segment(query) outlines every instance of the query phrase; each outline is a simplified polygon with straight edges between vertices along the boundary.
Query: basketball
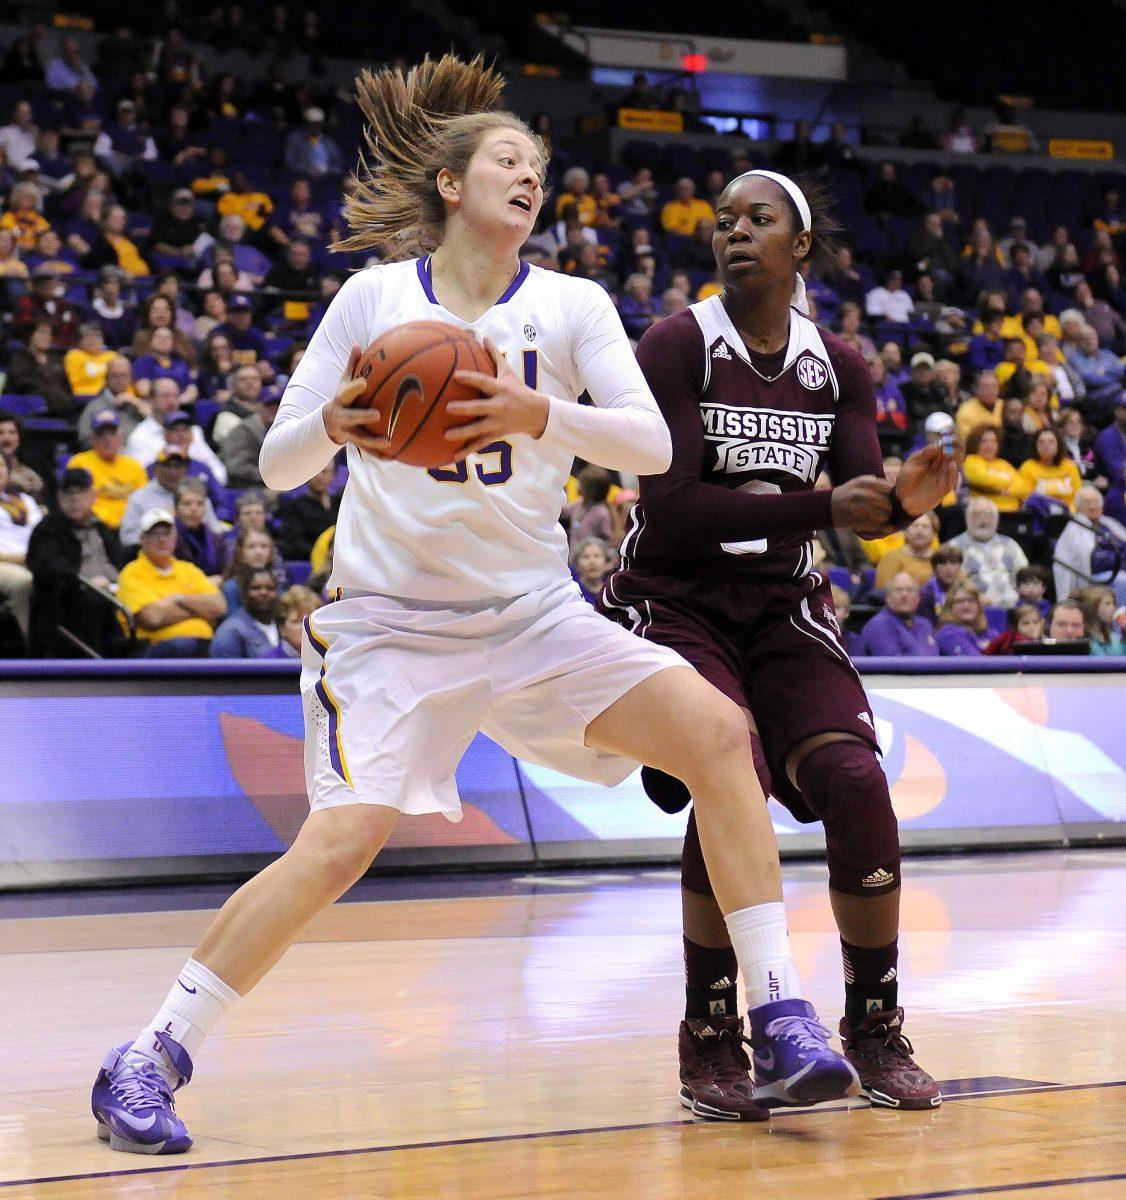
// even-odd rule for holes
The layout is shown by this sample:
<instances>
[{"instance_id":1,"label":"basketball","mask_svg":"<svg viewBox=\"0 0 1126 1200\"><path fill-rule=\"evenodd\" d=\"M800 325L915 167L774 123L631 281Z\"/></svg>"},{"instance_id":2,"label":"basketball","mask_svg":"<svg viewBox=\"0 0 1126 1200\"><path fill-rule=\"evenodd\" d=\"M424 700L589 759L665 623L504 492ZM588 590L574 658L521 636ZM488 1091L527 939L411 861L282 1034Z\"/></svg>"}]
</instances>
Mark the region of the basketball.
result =
<instances>
[{"instance_id":1,"label":"basketball","mask_svg":"<svg viewBox=\"0 0 1126 1200\"><path fill-rule=\"evenodd\" d=\"M402 463L425 468L441 467L452 461L461 445L445 439L446 430L467 423L471 418L446 413L449 401L475 399L481 392L454 379L455 372L466 369L495 376L495 365L487 352L468 332L440 321L414 321L395 327L376 340L361 356L353 377L367 379L367 386L355 405L378 409L379 415L372 425L373 431L393 443L385 456Z\"/></svg>"}]
</instances>

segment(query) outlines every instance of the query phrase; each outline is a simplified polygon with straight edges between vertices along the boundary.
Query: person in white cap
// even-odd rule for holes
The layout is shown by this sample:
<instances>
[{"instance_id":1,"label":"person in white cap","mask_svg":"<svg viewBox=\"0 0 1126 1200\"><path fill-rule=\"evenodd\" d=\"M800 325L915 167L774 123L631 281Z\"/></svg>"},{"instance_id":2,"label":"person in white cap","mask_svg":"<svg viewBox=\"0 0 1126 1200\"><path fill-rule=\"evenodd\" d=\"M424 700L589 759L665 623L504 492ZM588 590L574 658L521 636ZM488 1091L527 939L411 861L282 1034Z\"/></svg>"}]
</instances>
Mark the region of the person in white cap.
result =
<instances>
[{"instance_id":1,"label":"person in white cap","mask_svg":"<svg viewBox=\"0 0 1126 1200\"><path fill-rule=\"evenodd\" d=\"M324 132L325 114L319 107L311 106L304 111L304 127L289 134L286 141L284 156L285 165L288 170L316 178L331 174L340 174L343 168L343 160L340 149L334 139Z\"/></svg>"}]
</instances>

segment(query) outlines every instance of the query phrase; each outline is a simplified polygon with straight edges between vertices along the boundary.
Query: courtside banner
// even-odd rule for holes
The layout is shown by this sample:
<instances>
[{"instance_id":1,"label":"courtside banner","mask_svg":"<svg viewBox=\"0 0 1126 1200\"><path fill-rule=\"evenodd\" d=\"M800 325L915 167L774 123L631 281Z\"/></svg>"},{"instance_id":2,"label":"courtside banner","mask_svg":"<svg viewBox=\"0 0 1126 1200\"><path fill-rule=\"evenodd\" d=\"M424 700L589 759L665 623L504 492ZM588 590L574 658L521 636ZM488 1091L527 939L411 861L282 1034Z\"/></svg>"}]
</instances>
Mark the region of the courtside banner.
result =
<instances>
[{"instance_id":1,"label":"courtside banner","mask_svg":"<svg viewBox=\"0 0 1126 1200\"><path fill-rule=\"evenodd\" d=\"M4 782L0 805L0 886L195 873L283 851L306 816L300 705L293 678L278 674L265 680L249 674L25 681L0 676L0 717L4 730ZM1121 714L1126 711L1126 673L1113 672L880 676L867 679L892 797L907 846L915 835L926 846L1035 842L1063 845L1090 830L1092 838L1126 834L1126 750ZM480 735L457 770L465 817L455 825L439 815L402 818L390 846L389 862L413 866L497 864L608 857L663 858L675 853L686 815L666 816L644 798L637 772L616 789L599 788L514 758ZM778 805L771 805L783 852L811 833Z\"/></svg>"}]
</instances>

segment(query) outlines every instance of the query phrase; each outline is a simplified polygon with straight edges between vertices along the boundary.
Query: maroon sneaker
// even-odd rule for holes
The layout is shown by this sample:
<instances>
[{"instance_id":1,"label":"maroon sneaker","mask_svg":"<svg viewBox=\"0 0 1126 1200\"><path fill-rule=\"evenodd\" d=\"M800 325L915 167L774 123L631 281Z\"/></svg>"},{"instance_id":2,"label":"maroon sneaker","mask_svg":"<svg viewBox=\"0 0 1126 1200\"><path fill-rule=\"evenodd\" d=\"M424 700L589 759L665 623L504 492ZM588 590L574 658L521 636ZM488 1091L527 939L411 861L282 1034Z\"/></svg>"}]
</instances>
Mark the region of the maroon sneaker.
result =
<instances>
[{"instance_id":1,"label":"maroon sneaker","mask_svg":"<svg viewBox=\"0 0 1126 1200\"><path fill-rule=\"evenodd\" d=\"M938 1086L932 1077L913 1061L913 1047L902 1031L904 1012L902 1008L870 1012L856 1028L851 1027L846 1017L842 1018L839 1029L846 1057L853 1063L860 1077L863 1091L873 1105L899 1109L925 1110L940 1106L942 1099Z\"/></svg>"},{"instance_id":2,"label":"maroon sneaker","mask_svg":"<svg viewBox=\"0 0 1126 1200\"><path fill-rule=\"evenodd\" d=\"M754 1101L749 1059L743 1048L743 1021L737 1015L682 1021L679 1032L680 1087L679 1102L699 1118L720 1121L766 1121L770 1110Z\"/></svg>"}]
</instances>

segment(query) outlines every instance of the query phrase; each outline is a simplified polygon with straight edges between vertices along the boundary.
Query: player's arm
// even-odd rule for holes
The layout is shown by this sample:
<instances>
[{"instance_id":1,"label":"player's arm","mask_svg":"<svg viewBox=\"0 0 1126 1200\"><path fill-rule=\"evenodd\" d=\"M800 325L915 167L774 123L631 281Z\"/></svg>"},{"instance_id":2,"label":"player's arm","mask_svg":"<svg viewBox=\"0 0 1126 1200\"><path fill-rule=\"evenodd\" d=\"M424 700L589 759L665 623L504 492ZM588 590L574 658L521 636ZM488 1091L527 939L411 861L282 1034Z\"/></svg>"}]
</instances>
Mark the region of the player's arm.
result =
<instances>
[{"instance_id":1,"label":"player's arm","mask_svg":"<svg viewBox=\"0 0 1126 1200\"><path fill-rule=\"evenodd\" d=\"M850 482L862 479L884 479L883 459L877 433L875 387L866 364L857 352L834 356L833 363L841 389L828 461L829 473L834 485L833 495L837 496ZM942 445L925 447L908 457L890 494L891 510L881 526L853 527L870 534L886 533L903 528L918 516L939 504L957 482L959 447L952 442L948 448ZM833 505L840 507L839 498Z\"/></svg>"},{"instance_id":2,"label":"player's arm","mask_svg":"<svg viewBox=\"0 0 1126 1200\"><path fill-rule=\"evenodd\" d=\"M273 490L286 491L300 487L327 465L343 445L350 441L376 455L390 444L365 432L375 415L372 411L352 407L364 388L363 380L352 380L351 375L367 337L369 310L378 300L378 288L373 288L367 271L349 278L334 298L286 388L277 415L262 446L258 465L265 485Z\"/></svg>"},{"instance_id":3,"label":"player's arm","mask_svg":"<svg viewBox=\"0 0 1126 1200\"><path fill-rule=\"evenodd\" d=\"M664 321L646 332L638 347L638 362L672 434L673 454L670 470L660 476L646 476L641 487L645 512L670 538L687 546L697 546L702 540L714 543L808 533L834 524L832 493L820 491L762 494L733 490L701 480L706 447L704 429L700 414L700 397L703 386L704 352L702 335L695 323ZM888 505L875 488L863 494L870 508ZM872 515L864 510L858 519L868 522Z\"/></svg>"},{"instance_id":4,"label":"player's arm","mask_svg":"<svg viewBox=\"0 0 1126 1200\"><path fill-rule=\"evenodd\" d=\"M471 439L454 458L458 460L498 439L522 432L545 446L556 446L599 466L641 474L663 471L670 461L669 433L639 370L621 322L606 293L595 284L568 289L563 304L576 382L592 396L593 408L528 388L486 339L486 346L497 364L496 378L462 370L455 378L481 390L483 398L449 403L448 411L465 417L466 423L446 432L451 443Z\"/></svg>"}]
</instances>

